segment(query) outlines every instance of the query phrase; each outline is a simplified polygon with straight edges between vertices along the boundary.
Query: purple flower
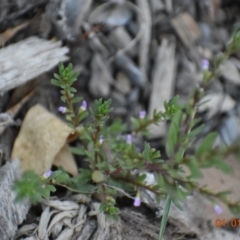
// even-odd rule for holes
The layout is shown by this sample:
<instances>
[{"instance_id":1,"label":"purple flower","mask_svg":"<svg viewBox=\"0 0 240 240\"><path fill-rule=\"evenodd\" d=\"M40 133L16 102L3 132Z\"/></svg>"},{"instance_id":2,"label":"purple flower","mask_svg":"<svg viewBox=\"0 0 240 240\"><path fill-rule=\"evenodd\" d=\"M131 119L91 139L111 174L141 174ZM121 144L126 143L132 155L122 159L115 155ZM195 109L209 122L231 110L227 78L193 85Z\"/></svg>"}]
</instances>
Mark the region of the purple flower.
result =
<instances>
[{"instance_id":1,"label":"purple flower","mask_svg":"<svg viewBox=\"0 0 240 240\"><path fill-rule=\"evenodd\" d=\"M141 205L140 192L138 189L134 202L134 206L136 207L139 207Z\"/></svg>"},{"instance_id":2,"label":"purple flower","mask_svg":"<svg viewBox=\"0 0 240 240\"><path fill-rule=\"evenodd\" d=\"M138 197L136 196L134 201L134 205L135 207L139 207L141 205L141 201L140 197Z\"/></svg>"},{"instance_id":3,"label":"purple flower","mask_svg":"<svg viewBox=\"0 0 240 240\"><path fill-rule=\"evenodd\" d=\"M86 111L87 107L87 103L84 99L82 103L82 104L80 108L82 109L80 110Z\"/></svg>"},{"instance_id":4,"label":"purple flower","mask_svg":"<svg viewBox=\"0 0 240 240\"><path fill-rule=\"evenodd\" d=\"M209 61L207 59L203 59L201 64L202 66L203 71L204 70L208 70L209 68Z\"/></svg>"},{"instance_id":5,"label":"purple flower","mask_svg":"<svg viewBox=\"0 0 240 240\"><path fill-rule=\"evenodd\" d=\"M138 170L137 168L136 168L132 170L131 173L133 175L137 175L139 171Z\"/></svg>"},{"instance_id":6,"label":"purple flower","mask_svg":"<svg viewBox=\"0 0 240 240\"><path fill-rule=\"evenodd\" d=\"M223 212L222 208L218 205L216 205L214 206L214 210L217 214L221 214Z\"/></svg>"},{"instance_id":7,"label":"purple flower","mask_svg":"<svg viewBox=\"0 0 240 240\"><path fill-rule=\"evenodd\" d=\"M132 144L132 138L131 134L128 134L127 137L126 141L128 145L129 144Z\"/></svg>"},{"instance_id":8,"label":"purple flower","mask_svg":"<svg viewBox=\"0 0 240 240\"><path fill-rule=\"evenodd\" d=\"M146 111L140 111L139 114L139 118L141 119L145 118L146 115Z\"/></svg>"},{"instance_id":9,"label":"purple flower","mask_svg":"<svg viewBox=\"0 0 240 240\"><path fill-rule=\"evenodd\" d=\"M58 111L62 113L66 113L67 109L66 107L60 106L58 109Z\"/></svg>"},{"instance_id":10,"label":"purple flower","mask_svg":"<svg viewBox=\"0 0 240 240\"><path fill-rule=\"evenodd\" d=\"M52 171L50 170L48 171L43 174L43 178L46 179L50 177L52 173Z\"/></svg>"},{"instance_id":11,"label":"purple flower","mask_svg":"<svg viewBox=\"0 0 240 240\"><path fill-rule=\"evenodd\" d=\"M100 135L99 138L99 142L101 145L104 141L104 139L103 135Z\"/></svg>"}]
</instances>

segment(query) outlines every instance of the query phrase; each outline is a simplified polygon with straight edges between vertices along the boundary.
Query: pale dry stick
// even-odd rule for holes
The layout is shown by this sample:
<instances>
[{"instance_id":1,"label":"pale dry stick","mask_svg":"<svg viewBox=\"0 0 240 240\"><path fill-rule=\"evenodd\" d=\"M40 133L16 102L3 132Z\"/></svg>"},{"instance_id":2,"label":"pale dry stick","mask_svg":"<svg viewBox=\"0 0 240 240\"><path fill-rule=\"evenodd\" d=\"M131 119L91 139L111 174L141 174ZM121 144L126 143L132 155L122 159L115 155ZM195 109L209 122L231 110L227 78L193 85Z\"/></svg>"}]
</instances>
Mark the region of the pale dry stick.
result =
<instances>
[{"instance_id":1,"label":"pale dry stick","mask_svg":"<svg viewBox=\"0 0 240 240\"><path fill-rule=\"evenodd\" d=\"M165 0L166 8L169 13L173 11L173 7L172 0Z\"/></svg>"},{"instance_id":2,"label":"pale dry stick","mask_svg":"<svg viewBox=\"0 0 240 240\"><path fill-rule=\"evenodd\" d=\"M93 0L84 0L83 6L82 8L82 12L78 15L77 19L74 24L74 33L77 34L79 30L79 26L81 26L83 21L85 17L88 13L91 6L92 6Z\"/></svg>"},{"instance_id":3,"label":"pale dry stick","mask_svg":"<svg viewBox=\"0 0 240 240\"><path fill-rule=\"evenodd\" d=\"M118 50L116 54L110 58L109 59L107 63L109 64L115 60L115 59L118 55L126 53L128 51L134 47L138 42L144 34L144 29L142 25L140 25L140 28L136 36L128 45L123 48L119 50ZM141 12L138 7L136 7L133 3L129 2L126 3L128 4L134 9L135 9L138 14L142 19L143 22L144 20L142 16L141 17Z\"/></svg>"},{"instance_id":4,"label":"pale dry stick","mask_svg":"<svg viewBox=\"0 0 240 240\"><path fill-rule=\"evenodd\" d=\"M147 78L147 74L149 63L148 58L149 60L149 51L151 39L151 31L152 23L151 12L149 4L149 2L145 0L137 0L137 4L141 13L140 15L139 13L139 18L138 20L139 24L144 31L144 33L140 41L140 49L139 53L140 63L140 69L144 77L144 82L146 83L148 82Z\"/></svg>"},{"instance_id":5,"label":"pale dry stick","mask_svg":"<svg viewBox=\"0 0 240 240\"><path fill-rule=\"evenodd\" d=\"M129 194L123 190L121 189L110 185L104 184L105 186L113 189L121 193L127 197L134 200L136 198L134 197L133 197Z\"/></svg>"},{"instance_id":6,"label":"pale dry stick","mask_svg":"<svg viewBox=\"0 0 240 240\"><path fill-rule=\"evenodd\" d=\"M8 109L6 113L4 113L6 117L7 116L8 116L8 120L3 122L4 123L0 123L0 134L5 130L7 126L16 125L18 124L16 123L18 122L14 121L14 118L21 108L26 101L28 101L35 91L35 89L27 95L15 105L9 109ZM0 122L1 120L1 113L0 115Z\"/></svg>"}]
</instances>

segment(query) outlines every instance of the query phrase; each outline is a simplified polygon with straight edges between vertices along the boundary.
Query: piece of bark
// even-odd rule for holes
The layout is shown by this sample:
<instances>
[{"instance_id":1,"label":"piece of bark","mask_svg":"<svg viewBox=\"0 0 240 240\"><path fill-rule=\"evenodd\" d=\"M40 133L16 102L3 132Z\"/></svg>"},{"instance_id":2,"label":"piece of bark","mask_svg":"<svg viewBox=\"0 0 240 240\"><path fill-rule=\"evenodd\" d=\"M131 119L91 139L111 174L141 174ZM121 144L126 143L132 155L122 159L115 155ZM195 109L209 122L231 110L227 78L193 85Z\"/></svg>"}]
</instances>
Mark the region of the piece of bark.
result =
<instances>
[{"instance_id":1,"label":"piece of bark","mask_svg":"<svg viewBox=\"0 0 240 240\"><path fill-rule=\"evenodd\" d=\"M174 87L175 86L174 82L175 78L175 46L176 46L175 42L171 42L167 39L163 39L161 45L157 51L157 55L155 63L155 67L153 77L152 94L151 94L149 110L149 115L151 118L155 108L157 111L164 111L164 101L169 101L172 96ZM160 123L159 126L153 125L150 126L150 133L152 134L152 138L161 137L165 136L166 132L166 123Z\"/></svg>"},{"instance_id":2,"label":"piece of bark","mask_svg":"<svg viewBox=\"0 0 240 240\"><path fill-rule=\"evenodd\" d=\"M171 22L175 30L186 47L191 47L196 40L201 36L201 31L197 24L193 18L189 13L182 13L171 20Z\"/></svg>"},{"instance_id":3,"label":"piece of bark","mask_svg":"<svg viewBox=\"0 0 240 240\"><path fill-rule=\"evenodd\" d=\"M61 42L55 42L42 39L35 37L30 37L0 50L0 93L3 93L9 90L21 85L34 78L48 71L54 67L60 62L66 61L69 58L65 55L69 50L65 47L61 47Z\"/></svg>"},{"instance_id":4,"label":"piece of bark","mask_svg":"<svg viewBox=\"0 0 240 240\"><path fill-rule=\"evenodd\" d=\"M13 160L15 161L9 162L0 169L0 240L7 240L11 239L14 235L17 229L18 225L22 223L25 218L30 206L29 202L17 203L14 201L16 196L12 189L12 186L15 180L21 176L20 171L19 164L18 160Z\"/></svg>"}]
</instances>

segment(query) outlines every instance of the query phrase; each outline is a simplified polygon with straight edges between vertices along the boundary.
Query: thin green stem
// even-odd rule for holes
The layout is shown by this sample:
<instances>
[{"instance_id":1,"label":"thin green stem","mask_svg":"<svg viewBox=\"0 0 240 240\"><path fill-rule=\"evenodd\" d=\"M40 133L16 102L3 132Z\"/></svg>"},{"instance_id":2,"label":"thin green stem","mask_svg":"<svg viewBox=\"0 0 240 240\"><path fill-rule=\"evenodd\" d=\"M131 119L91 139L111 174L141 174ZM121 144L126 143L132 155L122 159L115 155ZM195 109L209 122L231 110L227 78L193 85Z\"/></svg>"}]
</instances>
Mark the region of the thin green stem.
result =
<instances>
[{"instance_id":1,"label":"thin green stem","mask_svg":"<svg viewBox=\"0 0 240 240\"><path fill-rule=\"evenodd\" d=\"M166 203L165 205L164 212L162 217L160 229L159 233L159 237L158 240L162 240L163 239L163 235L166 227L167 222L170 209L172 200L172 197L169 195L167 195Z\"/></svg>"}]
</instances>

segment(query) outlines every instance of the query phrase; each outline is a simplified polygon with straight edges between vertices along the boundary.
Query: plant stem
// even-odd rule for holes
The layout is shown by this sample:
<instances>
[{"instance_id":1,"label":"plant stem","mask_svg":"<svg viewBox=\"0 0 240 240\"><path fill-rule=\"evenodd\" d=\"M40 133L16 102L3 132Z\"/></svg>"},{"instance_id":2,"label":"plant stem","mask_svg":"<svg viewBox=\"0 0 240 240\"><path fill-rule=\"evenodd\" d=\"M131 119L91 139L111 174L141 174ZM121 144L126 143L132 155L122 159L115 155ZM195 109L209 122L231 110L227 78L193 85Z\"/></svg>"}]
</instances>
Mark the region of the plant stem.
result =
<instances>
[{"instance_id":1,"label":"plant stem","mask_svg":"<svg viewBox=\"0 0 240 240\"><path fill-rule=\"evenodd\" d=\"M169 213L172 200L172 197L169 195L167 195L166 203L165 205L164 212L162 218L159 234L159 238L157 239L162 240L163 238L163 236L167 222Z\"/></svg>"}]
</instances>

